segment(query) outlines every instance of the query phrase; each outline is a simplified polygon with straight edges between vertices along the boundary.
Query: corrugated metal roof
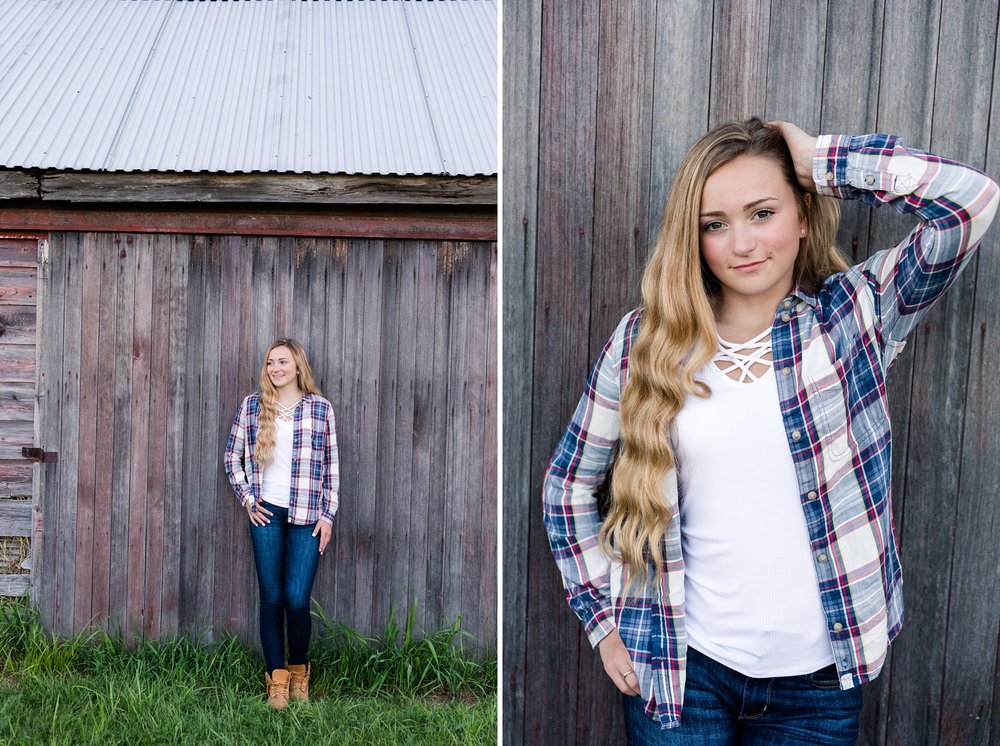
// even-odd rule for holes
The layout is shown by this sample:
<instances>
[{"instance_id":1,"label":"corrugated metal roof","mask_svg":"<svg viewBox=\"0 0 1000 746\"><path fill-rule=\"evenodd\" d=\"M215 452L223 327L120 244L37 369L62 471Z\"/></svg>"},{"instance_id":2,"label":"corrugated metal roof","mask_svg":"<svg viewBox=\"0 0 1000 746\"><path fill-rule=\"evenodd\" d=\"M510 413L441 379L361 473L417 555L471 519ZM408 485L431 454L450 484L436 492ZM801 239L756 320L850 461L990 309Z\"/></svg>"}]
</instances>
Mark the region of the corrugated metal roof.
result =
<instances>
[{"instance_id":1,"label":"corrugated metal roof","mask_svg":"<svg viewBox=\"0 0 1000 746\"><path fill-rule=\"evenodd\" d=\"M94 0L82 3L56 0L0 0L0 167L74 170L477 175L497 172L497 13L495 0Z\"/></svg>"}]
</instances>

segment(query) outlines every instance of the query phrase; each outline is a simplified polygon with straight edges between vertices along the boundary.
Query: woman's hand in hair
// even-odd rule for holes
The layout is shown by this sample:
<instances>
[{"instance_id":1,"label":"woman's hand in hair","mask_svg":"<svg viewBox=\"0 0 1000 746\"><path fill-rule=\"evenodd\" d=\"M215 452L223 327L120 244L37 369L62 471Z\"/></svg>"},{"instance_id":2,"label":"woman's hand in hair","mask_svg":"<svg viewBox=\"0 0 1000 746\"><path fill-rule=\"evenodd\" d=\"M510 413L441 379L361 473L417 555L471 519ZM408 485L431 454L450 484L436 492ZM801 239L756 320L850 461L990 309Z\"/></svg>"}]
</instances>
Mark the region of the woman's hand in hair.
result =
<instances>
[{"instance_id":1,"label":"woman's hand in hair","mask_svg":"<svg viewBox=\"0 0 1000 746\"><path fill-rule=\"evenodd\" d=\"M634 696L640 695L637 676L634 671L631 659L617 629L615 629L601 640L598 644L598 649L606 672L621 692L627 695Z\"/></svg>"},{"instance_id":2,"label":"woman's hand in hair","mask_svg":"<svg viewBox=\"0 0 1000 746\"><path fill-rule=\"evenodd\" d=\"M251 522L255 525L263 526L270 522L269 516L273 515L273 513L264 508L262 502L258 501L251 501L247 502L245 507Z\"/></svg>"},{"instance_id":3,"label":"woman's hand in hair","mask_svg":"<svg viewBox=\"0 0 1000 746\"><path fill-rule=\"evenodd\" d=\"M315 537L318 533L320 537L319 546L319 553L322 555L332 535L332 525L324 520L318 520L312 534Z\"/></svg>"},{"instance_id":4,"label":"woman's hand in hair","mask_svg":"<svg viewBox=\"0 0 1000 746\"><path fill-rule=\"evenodd\" d=\"M815 192L816 189L812 174L813 166L813 157L816 146L817 138L808 134L796 125L782 121L771 121L770 125L778 129L785 140L790 151L796 176L799 183L807 192Z\"/></svg>"}]
</instances>

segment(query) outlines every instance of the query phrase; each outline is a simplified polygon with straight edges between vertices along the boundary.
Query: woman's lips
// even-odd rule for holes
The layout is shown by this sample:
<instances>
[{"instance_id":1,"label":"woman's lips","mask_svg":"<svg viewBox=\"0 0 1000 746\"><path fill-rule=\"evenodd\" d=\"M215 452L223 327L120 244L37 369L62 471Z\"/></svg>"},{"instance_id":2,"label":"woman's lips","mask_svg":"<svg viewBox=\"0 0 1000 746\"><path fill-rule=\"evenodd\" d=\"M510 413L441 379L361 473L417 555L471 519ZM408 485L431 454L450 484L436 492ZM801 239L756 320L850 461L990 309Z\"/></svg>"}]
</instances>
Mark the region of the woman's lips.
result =
<instances>
[{"instance_id":1,"label":"woman's lips","mask_svg":"<svg viewBox=\"0 0 1000 746\"><path fill-rule=\"evenodd\" d=\"M761 260L761 261L735 266L732 268L739 272L746 273L752 272L760 267L764 264L766 260Z\"/></svg>"}]
</instances>

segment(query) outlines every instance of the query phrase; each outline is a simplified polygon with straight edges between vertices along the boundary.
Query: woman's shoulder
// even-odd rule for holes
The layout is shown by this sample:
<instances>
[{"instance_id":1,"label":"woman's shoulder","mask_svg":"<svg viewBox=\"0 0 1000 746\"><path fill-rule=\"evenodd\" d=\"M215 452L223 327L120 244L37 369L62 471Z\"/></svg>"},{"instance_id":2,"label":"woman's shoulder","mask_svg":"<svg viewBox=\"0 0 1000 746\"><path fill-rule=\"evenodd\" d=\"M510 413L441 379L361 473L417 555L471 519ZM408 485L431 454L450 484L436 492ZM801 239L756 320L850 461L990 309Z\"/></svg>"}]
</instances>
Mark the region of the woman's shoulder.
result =
<instances>
[{"instance_id":1,"label":"woman's shoulder","mask_svg":"<svg viewBox=\"0 0 1000 746\"><path fill-rule=\"evenodd\" d=\"M317 393L308 393L303 396L304 403L308 404L315 409L333 411L333 405L328 399Z\"/></svg>"}]
</instances>

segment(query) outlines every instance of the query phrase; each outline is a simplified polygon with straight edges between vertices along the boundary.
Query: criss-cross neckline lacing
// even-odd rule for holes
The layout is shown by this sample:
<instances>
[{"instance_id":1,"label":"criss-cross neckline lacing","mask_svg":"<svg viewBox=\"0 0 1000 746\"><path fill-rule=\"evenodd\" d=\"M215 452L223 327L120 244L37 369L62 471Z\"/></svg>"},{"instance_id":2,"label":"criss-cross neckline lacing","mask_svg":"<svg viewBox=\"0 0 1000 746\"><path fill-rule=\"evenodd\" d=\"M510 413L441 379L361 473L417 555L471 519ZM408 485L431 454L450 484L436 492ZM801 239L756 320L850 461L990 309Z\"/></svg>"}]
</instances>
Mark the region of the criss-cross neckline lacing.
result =
<instances>
[{"instance_id":1,"label":"criss-cross neckline lacing","mask_svg":"<svg viewBox=\"0 0 1000 746\"><path fill-rule=\"evenodd\" d=\"M283 405L279 402L276 402L277 411L276 414L276 418L285 422L291 422L294 418L294 412L301 400L301 398L290 406Z\"/></svg>"},{"instance_id":2,"label":"criss-cross neckline lacing","mask_svg":"<svg viewBox=\"0 0 1000 746\"><path fill-rule=\"evenodd\" d=\"M770 326L746 342L738 343L733 343L726 340L717 334L719 348L712 362L720 371L732 380L736 380L740 383L754 382L760 379L772 367L771 353L772 349L770 335ZM766 366L766 370L759 375L754 372L752 367L758 364ZM739 371L739 378L733 378L731 374Z\"/></svg>"}]
</instances>

